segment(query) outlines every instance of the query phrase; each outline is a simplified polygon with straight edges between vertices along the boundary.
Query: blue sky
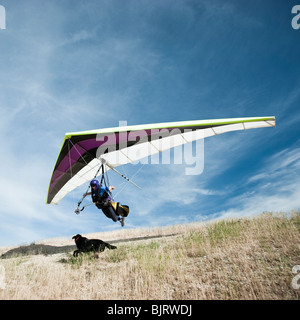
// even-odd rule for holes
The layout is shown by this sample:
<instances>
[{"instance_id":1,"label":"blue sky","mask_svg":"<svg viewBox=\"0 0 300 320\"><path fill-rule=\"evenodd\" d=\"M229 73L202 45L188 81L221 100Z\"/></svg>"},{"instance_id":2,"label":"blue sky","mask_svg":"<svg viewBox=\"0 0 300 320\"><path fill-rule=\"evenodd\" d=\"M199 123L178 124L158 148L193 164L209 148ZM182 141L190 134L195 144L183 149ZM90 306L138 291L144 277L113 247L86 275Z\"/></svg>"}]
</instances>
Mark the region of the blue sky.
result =
<instances>
[{"instance_id":1,"label":"blue sky","mask_svg":"<svg viewBox=\"0 0 300 320\"><path fill-rule=\"evenodd\" d=\"M300 139L299 132L300 110L300 31L292 28L292 8L298 2L286 1L160 0L109 0L72 1L68 0L0 0L6 11L6 30L0 30L0 144L1 148L0 185L0 245L19 245L46 238L109 230L120 228L95 208L89 207L79 216L74 214L76 203L87 187L80 188L56 206L45 204L49 181L65 133L69 132L118 126L119 121L127 121L128 125L160 122L258 116L276 116L277 127L229 133L204 140L204 171L200 176L185 176L185 165L160 165L130 166L120 169L135 181L143 190L138 190L131 185L124 185L117 175L110 173L110 182L117 187L118 201L129 205L131 209L125 228L150 227L227 217L253 216L265 211L287 211L300 209Z\"/></svg>"}]
</instances>

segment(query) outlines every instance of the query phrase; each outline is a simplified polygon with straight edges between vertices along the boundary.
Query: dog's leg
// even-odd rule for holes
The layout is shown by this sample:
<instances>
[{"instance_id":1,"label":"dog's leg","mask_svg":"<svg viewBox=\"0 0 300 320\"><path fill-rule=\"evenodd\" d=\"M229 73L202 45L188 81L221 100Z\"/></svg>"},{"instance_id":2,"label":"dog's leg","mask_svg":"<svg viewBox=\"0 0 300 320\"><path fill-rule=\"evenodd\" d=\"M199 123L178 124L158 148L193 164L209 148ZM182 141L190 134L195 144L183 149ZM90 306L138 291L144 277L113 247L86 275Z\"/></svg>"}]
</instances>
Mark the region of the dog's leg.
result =
<instances>
[{"instance_id":1,"label":"dog's leg","mask_svg":"<svg viewBox=\"0 0 300 320\"><path fill-rule=\"evenodd\" d=\"M94 259L99 259L99 254L96 252L94 252Z\"/></svg>"},{"instance_id":2,"label":"dog's leg","mask_svg":"<svg viewBox=\"0 0 300 320\"><path fill-rule=\"evenodd\" d=\"M77 257L80 252L79 250L75 250L73 253L73 257Z\"/></svg>"}]
</instances>

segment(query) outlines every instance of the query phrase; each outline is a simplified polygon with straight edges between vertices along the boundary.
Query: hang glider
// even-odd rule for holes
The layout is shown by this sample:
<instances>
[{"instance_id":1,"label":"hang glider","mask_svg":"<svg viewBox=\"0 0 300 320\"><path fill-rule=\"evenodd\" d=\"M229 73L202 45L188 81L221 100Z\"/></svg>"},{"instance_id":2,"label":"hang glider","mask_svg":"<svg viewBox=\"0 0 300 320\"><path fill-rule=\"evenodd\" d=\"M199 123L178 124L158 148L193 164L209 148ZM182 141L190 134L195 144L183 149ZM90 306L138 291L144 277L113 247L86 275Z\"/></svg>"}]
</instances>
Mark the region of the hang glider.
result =
<instances>
[{"instance_id":1,"label":"hang glider","mask_svg":"<svg viewBox=\"0 0 300 320\"><path fill-rule=\"evenodd\" d=\"M47 203L56 204L70 192L81 185L88 182L95 177L99 171L99 165L105 162L107 170L111 169L116 171L115 167L137 161L141 159L172 148L201 139L228 132L233 131L267 127L275 127L275 117L257 117L188 121L150 124L146 125L127 126L70 133L66 133L64 140L55 165L49 185L47 197Z\"/></svg>"}]
</instances>

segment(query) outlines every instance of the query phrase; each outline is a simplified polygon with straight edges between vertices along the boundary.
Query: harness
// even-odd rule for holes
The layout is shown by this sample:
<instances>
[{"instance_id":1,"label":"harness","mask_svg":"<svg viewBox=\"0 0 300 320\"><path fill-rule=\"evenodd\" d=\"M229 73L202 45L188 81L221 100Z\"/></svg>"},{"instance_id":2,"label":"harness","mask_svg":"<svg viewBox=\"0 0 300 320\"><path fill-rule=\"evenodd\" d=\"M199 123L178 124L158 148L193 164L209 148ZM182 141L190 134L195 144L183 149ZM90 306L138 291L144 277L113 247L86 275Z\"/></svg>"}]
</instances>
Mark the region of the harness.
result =
<instances>
[{"instance_id":1,"label":"harness","mask_svg":"<svg viewBox=\"0 0 300 320\"><path fill-rule=\"evenodd\" d=\"M102 170L101 177L101 181L98 189L94 191L93 189L92 192L92 203L86 205L81 208L80 207L82 202L89 191L91 187L89 184L87 191L79 202L78 201L77 209L75 209L75 213L78 214L85 209L85 208L94 204L96 205L98 209L102 209L108 207L108 206L112 206L115 211L118 213L119 209L119 204L115 202L114 201L112 194L109 189L109 181L107 172L105 172L105 168L104 166L106 162L104 161L103 160L101 165L98 169L94 177L94 180ZM139 188L140 188L127 178L112 167L108 165L108 167L123 177L123 178L132 183ZM121 215L126 217L128 215L129 211L129 210L128 206L120 206L120 210L125 208L125 214L121 213ZM105 186L105 191L100 195L101 186ZM117 208L115 208L115 204L117 204L118 206Z\"/></svg>"},{"instance_id":2,"label":"harness","mask_svg":"<svg viewBox=\"0 0 300 320\"><path fill-rule=\"evenodd\" d=\"M102 195L100 195L101 189L101 183L97 190L94 191L96 192L92 192L92 199L95 204L96 202L96 206L100 209L104 207L109 205L109 195L107 191L105 190Z\"/></svg>"}]
</instances>

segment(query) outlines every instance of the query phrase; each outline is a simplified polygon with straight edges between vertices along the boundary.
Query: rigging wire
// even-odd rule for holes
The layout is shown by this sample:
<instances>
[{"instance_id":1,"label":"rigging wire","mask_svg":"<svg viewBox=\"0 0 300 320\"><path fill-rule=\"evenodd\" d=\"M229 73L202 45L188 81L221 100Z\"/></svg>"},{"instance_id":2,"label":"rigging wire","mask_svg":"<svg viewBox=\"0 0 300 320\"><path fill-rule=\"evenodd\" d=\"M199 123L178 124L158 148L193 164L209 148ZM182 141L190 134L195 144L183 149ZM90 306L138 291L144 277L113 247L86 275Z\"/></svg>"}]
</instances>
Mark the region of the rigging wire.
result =
<instances>
[{"instance_id":1,"label":"rigging wire","mask_svg":"<svg viewBox=\"0 0 300 320\"><path fill-rule=\"evenodd\" d=\"M129 182L129 181L123 183L125 184L122 189L121 188L115 195L116 198L120 193L124 191L124 189L128 186ZM130 179L131 180L136 176L137 176L138 173L142 170L145 165L145 162L134 174Z\"/></svg>"},{"instance_id":2,"label":"rigging wire","mask_svg":"<svg viewBox=\"0 0 300 320\"><path fill-rule=\"evenodd\" d=\"M111 191L109 189L110 184L109 182L108 171L106 168L106 164L102 161L101 160L101 164L96 172L93 179L95 179L98 175L102 168L101 186L104 181L105 188L106 186L113 201L113 196ZM93 167L88 163L86 161L79 151L78 150L75 145L71 140L69 140L68 147L69 162L71 178L73 177L70 150L71 150L70 145L73 147L85 164L87 166L92 170L96 169ZM127 186L129 182L134 183L131 181L125 176L121 174L112 167L109 166L109 168L121 175L121 176L127 180L127 182L124 186L115 196L119 195ZM89 204L79 209L81 204L86 196L83 196L81 200L77 203L77 208L74 212L79 215L80 211L83 211L85 207L90 205L92 204ZM144 166L146 164L142 164L144 165L138 169L131 179L135 177L141 170ZM84 195L88 193L91 187L90 183ZM124 173L125 172L125 168L122 168Z\"/></svg>"},{"instance_id":3,"label":"rigging wire","mask_svg":"<svg viewBox=\"0 0 300 320\"><path fill-rule=\"evenodd\" d=\"M85 207L91 205L91 204L85 206L81 209L79 209L81 204L83 201L85 197L85 196L89 191L91 187L90 183L84 195L80 201L79 201L77 205L77 209L75 211L76 214L79 214L81 210L82 211L83 211ZM97 176L100 170L102 169L102 175L103 173L103 169L104 171L103 164L101 164L96 173L93 179L95 179ZM102 180L101 181L102 183Z\"/></svg>"}]
</instances>

